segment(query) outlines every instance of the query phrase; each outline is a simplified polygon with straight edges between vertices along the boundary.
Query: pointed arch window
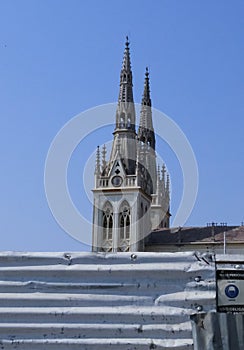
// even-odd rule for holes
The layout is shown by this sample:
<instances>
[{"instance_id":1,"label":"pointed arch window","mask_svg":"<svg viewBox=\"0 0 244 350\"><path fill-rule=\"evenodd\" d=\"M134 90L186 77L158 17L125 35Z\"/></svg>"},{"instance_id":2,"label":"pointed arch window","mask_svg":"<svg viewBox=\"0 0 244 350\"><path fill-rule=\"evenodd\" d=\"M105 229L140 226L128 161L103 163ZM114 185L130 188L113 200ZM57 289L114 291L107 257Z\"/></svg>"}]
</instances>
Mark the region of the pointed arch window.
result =
<instances>
[{"instance_id":1,"label":"pointed arch window","mask_svg":"<svg viewBox=\"0 0 244 350\"><path fill-rule=\"evenodd\" d=\"M127 128L131 128L131 115L129 112L127 119Z\"/></svg>"},{"instance_id":2,"label":"pointed arch window","mask_svg":"<svg viewBox=\"0 0 244 350\"><path fill-rule=\"evenodd\" d=\"M120 118L120 128L124 128L125 126L125 113L121 113Z\"/></svg>"},{"instance_id":3,"label":"pointed arch window","mask_svg":"<svg viewBox=\"0 0 244 350\"><path fill-rule=\"evenodd\" d=\"M129 250L130 240L131 220L130 206L129 205L127 202L123 202L123 204L121 206L119 214L119 250L122 251L127 251Z\"/></svg>"},{"instance_id":4,"label":"pointed arch window","mask_svg":"<svg viewBox=\"0 0 244 350\"><path fill-rule=\"evenodd\" d=\"M108 202L107 202L104 207L103 212L102 224L103 230L103 241L112 241L113 235L113 212L112 205Z\"/></svg>"}]
</instances>

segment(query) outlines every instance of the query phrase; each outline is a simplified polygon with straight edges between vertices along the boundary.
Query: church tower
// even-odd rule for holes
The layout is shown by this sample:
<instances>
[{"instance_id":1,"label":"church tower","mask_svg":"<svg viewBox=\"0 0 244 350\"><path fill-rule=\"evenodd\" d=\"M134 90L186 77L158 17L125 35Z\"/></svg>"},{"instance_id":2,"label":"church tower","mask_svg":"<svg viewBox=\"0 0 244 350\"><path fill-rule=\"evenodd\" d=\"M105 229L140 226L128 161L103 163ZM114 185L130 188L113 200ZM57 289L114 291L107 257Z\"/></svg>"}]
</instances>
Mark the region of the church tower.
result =
<instances>
[{"instance_id":1,"label":"church tower","mask_svg":"<svg viewBox=\"0 0 244 350\"><path fill-rule=\"evenodd\" d=\"M93 191L94 198L93 219L93 251L115 252L136 251L144 251L144 240L154 227L169 227L169 176L165 182L165 167L161 177L156 165L155 136L153 129L148 68L146 70L143 97L142 98L139 129L136 134L136 117L133 96L133 86L129 42L127 37L120 77L120 85L113 141L110 157L106 160L106 148L104 144L102 152L98 146L95 170L95 187Z\"/></svg>"},{"instance_id":2,"label":"church tower","mask_svg":"<svg viewBox=\"0 0 244 350\"><path fill-rule=\"evenodd\" d=\"M152 187L150 191L152 197L151 210L151 219L152 229L169 227L170 212L169 209L170 196L169 181L169 174L165 178L166 169L164 164L162 165L161 174L160 173L160 167L156 165L155 138L152 117L149 76L148 68L146 68L143 97L142 97L140 119L138 134L139 145L138 145L140 154L142 152L141 160L144 164L145 168L150 172L150 177L152 180Z\"/></svg>"}]
</instances>

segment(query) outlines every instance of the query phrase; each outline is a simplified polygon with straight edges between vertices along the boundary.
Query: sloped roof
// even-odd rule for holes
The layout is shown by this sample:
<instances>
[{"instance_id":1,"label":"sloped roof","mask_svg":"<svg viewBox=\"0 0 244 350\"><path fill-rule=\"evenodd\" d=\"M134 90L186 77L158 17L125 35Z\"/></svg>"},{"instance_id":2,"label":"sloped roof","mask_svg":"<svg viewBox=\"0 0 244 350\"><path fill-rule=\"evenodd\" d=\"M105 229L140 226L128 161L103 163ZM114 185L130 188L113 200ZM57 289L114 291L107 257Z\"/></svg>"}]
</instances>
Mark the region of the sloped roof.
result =
<instances>
[{"instance_id":1,"label":"sloped roof","mask_svg":"<svg viewBox=\"0 0 244 350\"><path fill-rule=\"evenodd\" d=\"M184 244L202 242L224 242L224 231L226 234L226 242L244 242L244 226L220 226L212 226L200 227L189 227L167 228L152 231L149 236L146 245L152 245L175 244Z\"/></svg>"}]
</instances>

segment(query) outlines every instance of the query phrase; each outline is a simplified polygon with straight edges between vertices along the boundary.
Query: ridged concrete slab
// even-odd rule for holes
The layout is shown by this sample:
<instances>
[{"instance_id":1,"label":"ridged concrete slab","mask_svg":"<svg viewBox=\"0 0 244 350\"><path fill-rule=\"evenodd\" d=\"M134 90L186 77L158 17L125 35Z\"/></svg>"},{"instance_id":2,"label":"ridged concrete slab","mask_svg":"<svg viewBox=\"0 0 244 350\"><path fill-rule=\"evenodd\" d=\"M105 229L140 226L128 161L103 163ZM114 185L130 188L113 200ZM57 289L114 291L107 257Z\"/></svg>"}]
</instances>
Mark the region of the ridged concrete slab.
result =
<instances>
[{"instance_id":1,"label":"ridged concrete slab","mask_svg":"<svg viewBox=\"0 0 244 350\"><path fill-rule=\"evenodd\" d=\"M0 349L10 349L33 350L38 349L53 350L81 349L96 350L108 348L118 350L171 349L184 350L193 348L190 315L200 311L208 312L215 309L215 268L211 256L185 252L181 253L126 253L110 254L78 253L24 253L2 252L0 258Z\"/></svg>"}]
</instances>

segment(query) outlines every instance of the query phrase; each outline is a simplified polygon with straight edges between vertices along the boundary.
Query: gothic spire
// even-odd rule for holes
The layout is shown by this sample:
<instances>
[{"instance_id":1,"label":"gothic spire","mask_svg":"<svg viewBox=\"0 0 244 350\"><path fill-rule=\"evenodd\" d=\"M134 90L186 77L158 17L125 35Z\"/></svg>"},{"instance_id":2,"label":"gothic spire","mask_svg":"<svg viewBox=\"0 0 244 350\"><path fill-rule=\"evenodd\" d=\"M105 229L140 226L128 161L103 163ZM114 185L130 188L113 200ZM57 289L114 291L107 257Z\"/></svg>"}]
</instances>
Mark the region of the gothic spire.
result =
<instances>
[{"instance_id":1,"label":"gothic spire","mask_svg":"<svg viewBox=\"0 0 244 350\"><path fill-rule=\"evenodd\" d=\"M166 168L164 163L162 166L161 175L162 173L162 182L165 189L165 178Z\"/></svg>"},{"instance_id":2,"label":"gothic spire","mask_svg":"<svg viewBox=\"0 0 244 350\"><path fill-rule=\"evenodd\" d=\"M142 105L148 106L151 107L150 89L149 80L149 74L148 67L146 67L145 79L144 84L144 90L142 100Z\"/></svg>"},{"instance_id":3,"label":"gothic spire","mask_svg":"<svg viewBox=\"0 0 244 350\"><path fill-rule=\"evenodd\" d=\"M156 155L155 152L155 137L152 120L152 114L151 103L150 92L149 75L148 68L146 68L144 85L144 89L142 98L140 115L140 119L138 131L138 140L144 144L147 149L147 160L149 173L151 178L153 187L151 193L155 193L157 185Z\"/></svg>"},{"instance_id":4,"label":"gothic spire","mask_svg":"<svg viewBox=\"0 0 244 350\"><path fill-rule=\"evenodd\" d=\"M117 154L119 154L120 158L123 162L127 174L135 174L136 150L136 143L135 120L136 119L135 112L135 108L133 100L133 95L132 72L131 67L130 54L129 41L127 36L125 46L123 60L120 76L120 86L118 102L116 113L116 123L114 133L114 139L110 159L110 163L116 160ZM119 147L119 153L117 152Z\"/></svg>"},{"instance_id":5,"label":"gothic spire","mask_svg":"<svg viewBox=\"0 0 244 350\"><path fill-rule=\"evenodd\" d=\"M133 91L132 86L133 88L132 79L132 75L131 66L130 55L129 40L127 35L126 40L124 54L122 66L120 76L120 86L119 97L118 102L129 102L133 103Z\"/></svg>"},{"instance_id":6,"label":"gothic spire","mask_svg":"<svg viewBox=\"0 0 244 350\"><path fill-rule=\"evenodd\" d=\"M100 148L101 147L97 146L96 159L95 175L99 175L101 171L100 162Z\"/></svg>"},{"instance_id":7,"label":"gothic spire","mask_svg":"<svg viewBox=\"0 0 244 350\"><path fill-rule=\"evenodd\" d=\"M106 157L107 149L106 151L106 146L104 143L102 150L102 170L103 170L105 169L107 164L106 163Z\"/></svg>"},{"instance_id":8,"label":"gothic spire","mask_svg":"<svg viewBox=\"0 0 244 350\"><path fill-rule=\"evenodd\" d=\"M170 181L169 174L167 174L166 187L166 192L168 196L170 192Z\"/></svg>"},{"instance_id":9,"label":"gothic spire","mask_svg":"<svg viewBox=\"0 0 244 350\"><path fill-rule=\"evenodd\" d=\"M144 142L149 145L155 150L155 137L154 133L152 120L151 103L150 92L149 75L148 68L146 68L144 84L144 88L141 105L140 121L139 125L138 134L138 139L143 142Z\"/></svg>"}]
</instances>

